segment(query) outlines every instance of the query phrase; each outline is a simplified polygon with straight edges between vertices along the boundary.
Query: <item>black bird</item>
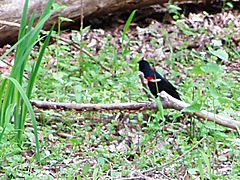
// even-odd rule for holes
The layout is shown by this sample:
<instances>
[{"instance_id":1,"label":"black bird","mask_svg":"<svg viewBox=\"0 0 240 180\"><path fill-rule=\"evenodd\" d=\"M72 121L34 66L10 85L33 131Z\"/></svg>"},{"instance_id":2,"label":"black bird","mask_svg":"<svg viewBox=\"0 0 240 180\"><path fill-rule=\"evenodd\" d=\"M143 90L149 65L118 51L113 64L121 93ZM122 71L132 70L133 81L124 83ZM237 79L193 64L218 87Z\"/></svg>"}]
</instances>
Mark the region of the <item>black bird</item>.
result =
<instances>
[{"instance_id":1,"label":"black bird","mask_svg":"<svg viewBox=\"0 0 240 180\"><path fill-rule=\"evenodd\" d=\"M152 94L156 97L158 96L158 93L162 92L160 91L164 91L166 92L173 97L179 100L181 100L181 99L176 89L168 80L163 77L157 72L153 69L147 61L143 60L142 60L138 62L139 64L139 71L143 72L144 76L144 78L146 78L148 82L148 86Z\"/></svg>"}]
</instances>

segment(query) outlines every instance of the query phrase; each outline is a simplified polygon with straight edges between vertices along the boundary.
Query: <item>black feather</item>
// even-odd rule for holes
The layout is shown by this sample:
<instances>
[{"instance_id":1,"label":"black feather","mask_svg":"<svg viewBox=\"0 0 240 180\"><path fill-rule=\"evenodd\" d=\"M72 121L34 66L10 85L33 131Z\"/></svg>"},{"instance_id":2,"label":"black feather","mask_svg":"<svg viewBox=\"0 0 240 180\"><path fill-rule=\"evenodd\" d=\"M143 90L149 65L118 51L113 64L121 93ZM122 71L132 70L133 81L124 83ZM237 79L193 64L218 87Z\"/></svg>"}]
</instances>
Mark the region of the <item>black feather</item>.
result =
<instances>
[{"instance_id":1,"label":"black feather","mask_svg":"<svg viewBox=\"0 0 240 180\"><path fill-rule=\"evenodd\" d=\"M176 89L168 80L163 77L157 72L153 69L147 61L143 60L142 60L140 61L139 62L139 71L143 72L145 78L152 77L156 80L160 80L156 82L154 82L148 81L148 86L152 94L156 97L157 97L159 92L164 91L168 93L168 94L177 99L181 100L181 99Z\"/></svg>"}]
</instances>

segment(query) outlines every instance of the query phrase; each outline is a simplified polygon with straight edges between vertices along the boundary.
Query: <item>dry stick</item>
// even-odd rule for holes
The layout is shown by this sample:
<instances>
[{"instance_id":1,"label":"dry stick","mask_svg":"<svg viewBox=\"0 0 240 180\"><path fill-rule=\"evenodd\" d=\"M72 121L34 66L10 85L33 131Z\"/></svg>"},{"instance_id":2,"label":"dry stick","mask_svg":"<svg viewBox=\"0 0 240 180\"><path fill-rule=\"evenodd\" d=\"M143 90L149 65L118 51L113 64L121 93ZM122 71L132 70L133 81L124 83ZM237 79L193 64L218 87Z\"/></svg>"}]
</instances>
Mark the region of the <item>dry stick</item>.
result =
<instances>
[{"instance_id":1,"label":"dry stick","mask_svg":"<svg viewBox=\"0 0 240 180\"><path fill-rule=\"evenodd\" d=\"M68 103L50 102L46 101L32 100L31 102L33 106L43 109L51 109L60 110L58 109L67 110L86 111L141 111L146 110L157 109L155 102L151 102L131 103L122 103L102 104L86 104Z\"/></svg>"},{"instance_id":2,"label":"dry stick","mask_svg":"<svg viewBox=\"0 0 240 180\"><path fill-rule=\"evenodd\" d=\"M145 177L143 176L134 176L136 177L132 176L131 177L119 178L116 179L123 180L138 180L145 179Z\"/></svg>"},{"instance_id":3,"label":"dry stick","mask_svg":"<svg viewBox=\"0 0 240 180\"><path fill-rule=\"evenodd\" d=\"M87 104L67 103L63 103L53 102L43 101L33 100L31 102L33 106L43 109L62 109L66 110L87 111L136 111L153 110L157 110L157 106L155 102L151 101L138 103L123 103L101 104ZM199 112L187 113L191 116L196 116L201 119L206 120L212 121L220 125L234 129L236 129L240 128L240 122L235 120L226 118L216 114L215 114L204 110ZM163 90L160 94L161 100L162 100L162 104L165 109L172 109L181 110L189 106L190 104L181 101L176 99L169 95L164 91Z\"/></svg>"},{"instance_id":4,"label":"dry stick","mask_svg":"<svg viewBox=\"0 0 240 180\"><path fill-rule=\"evenodd\" d=\"M9 26L19 27L20 29L20 24L15 22L11 22L2 20L0 20L0 24L6 25Z\"/></svg>"},{"instance_id":5,"label":"dry stick","mask_svg":"<svg viewBox=\"0 0 240 180\"><path fill-rule=\"evenodd\" d=\"M201 144L202 142L206 137L204 137L199 141L194 145L194 146L184 153L178 157L174 159L173 160L166 163L160 166L149 169L142 172L144 174L154 170L160 169L172 164L176 162L184 157L192 151L198 146L199 146L200 142Z\"/></svg>"}]
</instances>

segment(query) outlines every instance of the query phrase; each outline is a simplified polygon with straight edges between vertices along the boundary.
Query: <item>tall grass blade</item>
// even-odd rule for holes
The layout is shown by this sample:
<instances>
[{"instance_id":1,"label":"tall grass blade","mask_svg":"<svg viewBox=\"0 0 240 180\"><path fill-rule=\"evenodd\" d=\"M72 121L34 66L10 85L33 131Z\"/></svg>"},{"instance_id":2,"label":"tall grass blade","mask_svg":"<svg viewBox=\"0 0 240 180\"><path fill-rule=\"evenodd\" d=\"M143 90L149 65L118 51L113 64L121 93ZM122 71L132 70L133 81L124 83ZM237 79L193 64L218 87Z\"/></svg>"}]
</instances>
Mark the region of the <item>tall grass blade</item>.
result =
<instances>
[{"instance_id":1,"label":"tall grass blade","mask_svg":"<svg viewBox=\"0 0 240 180\"><path fill-rule=\"evenodd\" d=\"M128 48L129 44L129 40L125 46L124 47L124 42L127 36L127 33L131 24L131 23L133 20L135 14L137 10L133 10L129 17L128 18L123 30L121 45L122 45L122 54L125 58Z\"/></svg>"},{"instance_id":2,"label":"tall grass blade","mask_svg":"<svg viewBox=\"0 0 240 180\"><path fill-rule=\"evenodd\" d=\"M32 73L31 71L30 80L29 78L26 94L29 99L30 98L32 93L33 88L37 75L38 71L40 67L41 62L46 49L48 45L51 38L51 35L54 27L53 25L49 32L46 39L45 40L42 47L41 48L38 58L38 59L36 63L32 68ZM22 113L22 120L24 121L26 118L26 107L27 106L23 105L22 111L21 115ZM25 123L21 124L24 125L24 124ZM22 126L21 128L23 128Z\"/></svg>"},{"instance_id":3,"label":"tall grass blade","mask_svg":"<svg viewBox=\"0 0 240 180\"><path fill-rule=\"evenodd\" d=\"M31 116L32 124L33 124L34 132L36 143L37 155L37 159L40 160L40 147L38 138L37 127L37 123L33 109L31 104L26 94L21 86L18 81L11 77L6 77L6 79L10 80L14 85L18 91L20 93L23 100Z\"/></svg>"},{"instance_id":4,"label":"tall grass blade","mask_svg":"<svg viewBox=\"0 0 240 180\"><path fill-rule=\"evenodd\" d=\"M52 15L51 8L53 4L54 0L49 0L44 10L35 27L33 27L35 20L35 13L32 14L27 25L28 9L29 0L26 0L24 5L20 28L18 36L18 42L14 45L6 52L0 57L0 61L8 55L12 51L16 48L16 53L14 63L9 77L5 77L1 83L0 88L0 124L2 133L0 134L1 138L9 121L14 119L14 126L17 132L16 138L20 146L22 142L22 135L24 131L24 126L26 117L28 112L30 113L34 129L34 133L36 141L37 157L40 160L40 147L37 134L37 123L35 118L33 109L30 103L30 98L40 64L43 57L44 52L50 40L50 38L53 28L52 28L47 37L40 51L38 59L36 63L32 68L30 79L26 83L28 84L26 90L23 90L22 84L25 84L24 79L24 71L31 52L34 45L44 37L38 39L40 32L48 18Z\"/></svg>"}]
</instances>

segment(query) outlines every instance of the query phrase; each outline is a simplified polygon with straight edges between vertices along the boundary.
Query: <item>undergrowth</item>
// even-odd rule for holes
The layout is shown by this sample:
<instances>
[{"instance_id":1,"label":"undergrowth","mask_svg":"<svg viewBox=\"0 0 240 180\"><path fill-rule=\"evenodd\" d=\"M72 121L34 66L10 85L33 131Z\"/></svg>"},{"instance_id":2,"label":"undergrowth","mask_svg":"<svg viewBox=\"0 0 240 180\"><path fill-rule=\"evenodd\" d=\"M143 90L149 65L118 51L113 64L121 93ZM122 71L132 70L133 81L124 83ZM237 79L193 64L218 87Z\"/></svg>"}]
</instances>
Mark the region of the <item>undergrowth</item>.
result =
<instances>
[{"instance_id":1,"label":"undergrowth","mask_svg":"<svg viewBox=\"0 0 240 180\"><path fill-rule=\"evenodd\" d=\"M164 110L166 121L161 121L157 112L105 112L97 113L85 112L81 113L64 111L56 112L50 110L38 112L40 140L42 149L41 154L42 160L38 165L32 157L33 134L30 127L25 135L28 140L20 150L15 144L6 141L2 141L0 154L1 172L6 175L2 177L48 178L105 179L128 177L137 177L170 178L175 179L185 175L193 179L234 179L240 176L240 165L239 161L240 149L239 133L205 120L201 121L193 117L187 116L175 110ZM142 87L139 81L137 61L142 58L142 54L137 52L132 53L134 45L143 43L138 39L133 39L130 33L122 33L127 42L123 53L123 42L116 45L116 36L107 33L102 36L100 49L96 50L90 46L89 39L85 36L78 42L81 47L94 55L94 59L88 55L58 39L57 45L54 43L48 46L42 65L39 70L39 76L33 94L34 99L47 100L63 102L92 103L133 102L139 102L148 100L147 95L142 91ZM239 120L238 112L240 97L239 72L230 70L227 64L240 57L237 47L233 42L230 33L223 40L216 35L212 37L213 41L205 46L200 51L183 47L190 43L186 40L181 46L173 47L170 43L166 46L171 50L164 63L155 57L147 57L148 60L155 64L157 69L167 74L167 78L177 87L183 100L192 104L191 111L197 111L203 109ZM196 36L200 34L208 35L207 29L202 28L198 31L185 24L179 19L175 25L187 36ZM5 133L5 140L11 140L13 135L11 129L13 128L10 124ZM163 27L160 35L167 42L169 37L167 27ZM151 42L155 48L162 48L155 36ZM71 36L80 36L79 32L73 31ZM227 32L231 31L232 25L223 30ZM86 34L92 31L87 29Z\"/></svg>"}]
</instances>

